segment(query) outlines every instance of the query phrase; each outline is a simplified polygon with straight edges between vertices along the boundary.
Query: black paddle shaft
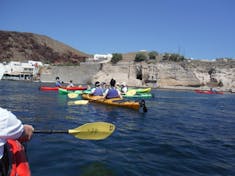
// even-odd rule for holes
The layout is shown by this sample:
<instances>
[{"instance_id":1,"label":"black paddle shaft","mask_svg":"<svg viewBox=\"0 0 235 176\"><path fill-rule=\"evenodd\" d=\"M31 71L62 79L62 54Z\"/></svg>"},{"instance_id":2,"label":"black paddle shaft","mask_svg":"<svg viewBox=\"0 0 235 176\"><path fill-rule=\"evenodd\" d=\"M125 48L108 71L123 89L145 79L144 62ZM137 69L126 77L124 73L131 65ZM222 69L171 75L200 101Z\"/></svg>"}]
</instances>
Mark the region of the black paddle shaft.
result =
<instances>
[{"instance_id":1,"label":"black paddle shaft","mask_svg":"<svg viewBox=\"0 0 235 176\"><path fill-rule=\"evenodd\" d=\"M68 130L35 130L34 133L41 133L46 134L59 133L68 133Z\"/></svg>"}]
</instances>

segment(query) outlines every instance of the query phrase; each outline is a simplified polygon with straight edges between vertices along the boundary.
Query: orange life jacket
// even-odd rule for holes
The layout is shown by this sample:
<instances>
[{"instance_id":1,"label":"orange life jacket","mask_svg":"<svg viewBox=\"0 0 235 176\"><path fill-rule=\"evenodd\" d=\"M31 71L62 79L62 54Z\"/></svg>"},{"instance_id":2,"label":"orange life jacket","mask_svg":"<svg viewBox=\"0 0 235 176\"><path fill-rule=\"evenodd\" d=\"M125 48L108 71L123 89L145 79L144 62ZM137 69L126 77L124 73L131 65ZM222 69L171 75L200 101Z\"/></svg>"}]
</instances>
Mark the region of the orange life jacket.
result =
<instances>
[{"instance_id":1,"label":"orange life jacket","mask_svg":"<svg viewBox=\"0 0 235 176\"><path fill-rule=\"evenodd\" d=\"M12 157L10 158L11 162L11 167L8 168L11 168L10 175L11 176L31 176L30 168L28 163L24 148L24 147L19 141L15 140L7 140L7 141L9 148L10 153L11 153L9 157Z\"/></svg>"}]
</instances>

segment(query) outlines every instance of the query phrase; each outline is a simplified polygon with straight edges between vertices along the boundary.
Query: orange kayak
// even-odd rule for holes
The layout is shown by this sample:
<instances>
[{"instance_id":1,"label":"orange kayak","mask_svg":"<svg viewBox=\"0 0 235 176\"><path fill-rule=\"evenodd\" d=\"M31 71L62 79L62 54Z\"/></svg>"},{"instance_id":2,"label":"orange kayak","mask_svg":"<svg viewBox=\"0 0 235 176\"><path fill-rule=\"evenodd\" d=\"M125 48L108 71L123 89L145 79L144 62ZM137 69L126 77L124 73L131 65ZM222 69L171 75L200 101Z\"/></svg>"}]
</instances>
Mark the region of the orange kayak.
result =
<instances>
[{"instance_id":1,"label":"orange kayak","mask_svg":"<svg viewBox=\"0 0 235 176\"><path fill-rule=\"evenodd\" d=\"M89 94L82 94L83 99L89 100L91 102L99 103L109 105L121 107L129 108L137 110L139 110L141 106L141 103L137 101L132 101L124 100L120 98L118 98L106 99L101 96L93 96Z\"/></svg>"}]
</instances>

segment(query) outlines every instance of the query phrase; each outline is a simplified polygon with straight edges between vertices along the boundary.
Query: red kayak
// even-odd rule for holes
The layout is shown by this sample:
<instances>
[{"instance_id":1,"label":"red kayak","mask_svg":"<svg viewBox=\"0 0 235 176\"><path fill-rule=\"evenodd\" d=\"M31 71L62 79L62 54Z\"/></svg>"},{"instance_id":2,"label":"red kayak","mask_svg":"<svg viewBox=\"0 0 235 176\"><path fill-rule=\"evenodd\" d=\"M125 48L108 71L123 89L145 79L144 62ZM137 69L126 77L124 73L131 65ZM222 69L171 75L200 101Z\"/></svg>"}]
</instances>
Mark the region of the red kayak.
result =
<instances>
[{"instance_id":1,"label":"red kayak","mask_svg":"<svg viewBox=\"0 0 235 176\"><path fill-rule=\"evenodd\" d=\"M196 93L205 94L223 94L223 92L214 91L208 90L195 90Z\"/></svg>"},{"instance_id":2,"label":"red kayak","mask_svg":"<svg viewBox=\"0 0 235 176\"><path fill-rule=\"evenodd\" d=\"M3 169L3 175L10 176L31 176L31 173L28 161L27 160L26 154L23 146L19 141L15 140L7 140L6 147L6 149L4 153L3 162L5 167Z\"/></svg>"},{"instance_id":3,"label":"red kayak","mask_svg":"<svg viewBox=\"0 0 235 176\"><path fill-rule=\"evenodd\" d=\"M78 90L85 90L88 88L86 87L79 86L69 87L52 87L42 86L41 85L40 90L45 91L58 91L59 88L62 88L68 90L73 90L71 91L75 90L73 91Z\"/></svg>"}]
</instances>

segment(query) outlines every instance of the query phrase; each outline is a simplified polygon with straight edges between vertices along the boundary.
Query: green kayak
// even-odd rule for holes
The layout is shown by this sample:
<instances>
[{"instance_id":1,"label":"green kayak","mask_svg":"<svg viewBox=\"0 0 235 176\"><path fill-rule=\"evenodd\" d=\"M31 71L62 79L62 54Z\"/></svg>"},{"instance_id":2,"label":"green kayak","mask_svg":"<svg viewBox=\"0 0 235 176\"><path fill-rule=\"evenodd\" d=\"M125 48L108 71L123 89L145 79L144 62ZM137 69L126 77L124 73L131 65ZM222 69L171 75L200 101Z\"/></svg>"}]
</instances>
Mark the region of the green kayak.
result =
<instances>
[{"instance_id":1,"label":"green kayak","mask_svg":"<svg viewBox=\"0 0 235 176\"><path fill-rule=\"evenodd\" d=\"M130 88L127 90L136 90L136 93L150 93L151 92L151 88Z\"/></svg>"},{"instance_id":2,"label":"green kayak","mask_svg":"<svg viewBox=\"0 0 235 176\"><path fill-rule=\"evenodd\" d=\"M88 93L89 92L90 94L90 90L83 90L85 91L80 90L72 91L61 88L58 89L59 94L65 94L74 93L80 95L84 93Z\"/></svg>"},{"instance_id":3,"label":"green kayak","mask_svg":"<svg viewBox=\"0 0 235 176\"><path fill-rule=\"evenodd\" d=\"M138 93L134 95L122 95L123 97L128 98L151 98L152 96L152 94L150 93L139 93L138 95Z\"/></svg>"},{"instance_id":4,"label":"green kayak","mask_svg":"<svg viewBox=\"0 0 235 176\"><path fill-rule=\"evenodd\" d=\"M83 93L84 94L90 94L91 93L91 89L86 89L88 90L84 90Z\"/></svg>"},{"instance_id":5,"label":"green kayak","mask_svg":"<svg viewBox=\"0 0 235 176\"><path fill-rule=\"evenodd\" d=\"M70 91L62 88L58 88L59 95L60 94L67 94L72 92L74 91Z\"/></svg>"}]
</instances>

